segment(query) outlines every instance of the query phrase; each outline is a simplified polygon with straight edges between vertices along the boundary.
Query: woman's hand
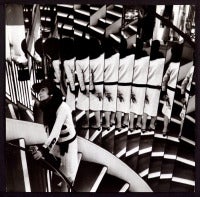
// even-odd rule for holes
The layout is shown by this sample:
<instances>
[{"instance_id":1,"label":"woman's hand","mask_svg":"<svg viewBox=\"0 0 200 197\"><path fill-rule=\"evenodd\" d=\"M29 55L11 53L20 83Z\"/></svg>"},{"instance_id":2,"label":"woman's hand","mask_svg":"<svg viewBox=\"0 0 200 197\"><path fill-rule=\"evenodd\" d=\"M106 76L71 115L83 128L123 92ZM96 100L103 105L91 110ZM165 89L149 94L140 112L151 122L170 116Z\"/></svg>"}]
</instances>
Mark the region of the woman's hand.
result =
<instances>
[{"instance_id":1,"label":"woman's hand","mask_svg":"<svg viewBox=\"0 0 200 197\"><path fill-rule=\"evenodd\" d=\"M38 160L42 158L43 156L41 152L42 151L37 151L35 152L37 153L33 154L33 158L36 160Z\"/></svg>"},{"instance_id":2,"label":"woman's hand","mask_svg":"<svg viewBox=\"0 0 200 197\"><path fill-rule=\"evenodd\" d=\"M113 99L110 92L105 92L105 96L106 96L109 102L113 100Z\"/></svg>"},{"instance_id":3,"label":"woman's hand","mask_svg":"<svg viewBox=\"0 0 200 197\"><path fill-rule=\"evenodd\" d=\"M117 96L119 98L120 102L124 102L123 94L122 93L118 91Z\"/></svg>"},{"instance_id":4,"label":"woman's hand","mask_svg":"<svg viewBox=\"0 0 200 197\"><path fill-rule=\"evenodd\" d=\"M145 96L145 103L148 104L149 104L149 99L147 93Z\"/></svg>"},{"instance_id":5,"label":"woman's hand","mask_svg":"<svg viewBox=\"0 0 200 197\"><path fill-rule=\"evenodd\" d=\"M133 93L131 93L131 99L134 104L136 101L135 94Z\"/></svg>"}]
</instances>

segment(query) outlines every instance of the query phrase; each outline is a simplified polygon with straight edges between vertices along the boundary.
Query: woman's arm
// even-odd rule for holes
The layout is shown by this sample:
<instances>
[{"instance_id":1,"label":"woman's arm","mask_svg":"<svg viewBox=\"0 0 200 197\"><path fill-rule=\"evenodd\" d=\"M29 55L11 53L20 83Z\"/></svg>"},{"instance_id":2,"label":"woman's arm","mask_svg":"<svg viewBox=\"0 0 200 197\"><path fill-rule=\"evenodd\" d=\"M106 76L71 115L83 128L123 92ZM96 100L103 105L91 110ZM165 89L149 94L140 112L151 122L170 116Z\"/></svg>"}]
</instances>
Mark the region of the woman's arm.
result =
<instances>
[{"instance_id":1,"label":"woman's arm","mask_svg":"<svg viewBox=\"0 0 200 197\"><path fill-rule=\"evenodd\" d=\"M43 146L44 148L48 148L49 150L53 148L53 147L57 141L59 137L61 130L62 126L64 123L67 117L67 114L64 107L63 109L61 105L60 111L58 108L59 112L57 114L56 120L54 124L53 128L47 140L46 140L44 145Z\"/></svg>"}]
</instances>

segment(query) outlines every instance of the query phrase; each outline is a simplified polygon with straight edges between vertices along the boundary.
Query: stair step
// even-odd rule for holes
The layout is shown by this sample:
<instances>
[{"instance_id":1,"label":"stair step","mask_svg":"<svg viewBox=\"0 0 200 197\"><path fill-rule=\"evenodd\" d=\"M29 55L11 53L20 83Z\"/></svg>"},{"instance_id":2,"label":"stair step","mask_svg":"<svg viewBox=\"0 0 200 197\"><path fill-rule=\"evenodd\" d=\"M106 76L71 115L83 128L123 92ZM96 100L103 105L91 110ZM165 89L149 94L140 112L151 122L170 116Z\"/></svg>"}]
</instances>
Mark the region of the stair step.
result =
<instances>
[{"instance_id":1,"label":"stair step","mask_svg":"<svg viewBox=\"0 0 200 197\"><path fill-rule=\"evenodd\" d=\"M125 163L131 168L136 171L137 167L137 163L139 151L140 134L141 132L140 130L136 130L132 132L128 131L127 141L126 150L126 154Z\"/></svg>"},{"instance_id":2,"label":"stair step","mask_svg":"<svg viewBox=\"0 0 200 197\"><path fill-rule=\"evenodd\" d=\"M123 157L124 155L125 157L126 152L126 148L127 138L128 128L124 128L126 129L123 129L120 131L115 130L114 145L114 154L119 158Z\"/></svg>"},{"instance_id":3,"label":"stair step","mask_svg":"<svg viewBox=\"0 0 200 197\"><path fill-rule=\"evenodd\" d=\"M139 153L137 167L137 171L140 176L143 177L147 176L149 172L149 168L151 155L152 150L153 140L154 132L147 132L142 135L141 135L140 139L139 148Z\"/></svg>"},{"instance_id":4,"label":"stair step","mask_svg":"<svg viewBox=\"0 0 200 197\"><path fill-rule=\"evenodd\" d=\"M114 127L112 128L109 129L111 130L107 130L103 129L102 132L102 147L112 153L114 153L114 140L115 132Z\"/></svg>"},{"instance_id":5,"label":"stair step","mask_svg":"<svg viewBox=\"0 0 200 197\"><path fill-rule=\"evenodd\" d=\"M123 11L123 5L114 5L113 10L119 13L122 13Z\"/></svg>"},{"instance_id":6,"label":"stair step","mask_svg":"<svg viewBox=\"0 0 200 197\"><path fill-rule=\"evenodd\" d=\"M18 107L13 104L10 103L6 105L6 117L9 118L9 117L13 119L18 119L18 115L17 117L18 113Z\"/></svg>"},{"instance_id":7,"label":"stair step","mask_svg":"<svg viewBox=\"0 0 200 197\"><path fill-rule=\"evenodd\" d=\"M172 181L171 184L170 192L195 192L195 187L190 185L184 184L178 182Z\"/></svg>"},{"instance_id":8,"label":"stair step","mask_svg":"<svg viewBox=\"0 0 200 197\"><path fill-rule=\"evenodd\" d=\"M72 14L73 15L74 14L74 10L73 5L65 4L57 4L57 13L60 12L66 13L68 16L68 14Z\"/></svg>"},{"instance_id":9,"label":"stair step","mask_svg":"<svg viewBox=\"0 0 200 197\"><path fill-rule=\"evenodd\" d=\"M106 29L109 25L111 25L113 21L106 20L105 18L102 18L98 19L98 25L97 23L98 27L104 28L102 29Z\"/></svg>"},{"instance_id":10,"label":"stair step","mask_svg":"<svg viewBox=\"0 0 200 197\"><path fill-rule=\"evenodd\" d=\"M19 116L20 116L20 120L29 121L30 122L34 122L34 120L32 112L31 112L28 110L26 110L18 108Z\"/></svg>"},{"instance_id":11,"label":"stair step","mask_svg":"<svg viewBox=\"0 0 200 197\"><path fill-rule=\"evenodd\" d=\"M29 174L28 170L26 154L24 151L20 150L18 150L14 147L7 145L6 148L6 180L7 192L31 192L32 190L30 183ZM25 143L24 139L18 139L10 141L13 144L25 148ZM16 179L17 177L17 181Z\"/></svg>"},{"instance_id":12,"label":"stair step","mask_svg":"<svg viewBox=\"0 0 200 197\"><path fill-rule=\"evenodd\" d=\"M95 129L90 127L89 132L89 140L100 146L101 146L102 131L102 129L101 127L99 131L99 129ZM94 115L91 119L90 117L90 123L88 124L93 125L95 124L95 120Z\"/></svg>"},{"instance_id":13,"label":"stair step","mask_svg":"<svg viewBox=\"0 0 200 197\"><path fill-rule=\"evenodd\" d=\"M123 30L123 34L125 34L125 36L128 38L128 37L130 37L136 34L136 31L134 31L132 28L127 28ZM137 29L136 29L137 30Z\"/></svg>"},{"instance_id":14,"label":"stair step","mask_svg":"<svg viewBox=\"0 0 200 197\"><path fill-rule=\"evenodd\" d=\"M78 170L76 178L74 183L74 187L75 191L80 192L95 192L97 189L101 181L107 170L107 167L103 166L99 164L85 161L81 160Z\"/></svg>"},{"instance_id":15,"label":"stair step","mask_svg":"<svg viewBox=\"0 0 200 197\"><path fill-rule=\"evenodd\" d=\"M108 16L116 20L122 17L122 13L112 10L106 10L106 18Z\"/></svg>"},{"instance_id":16,"label":"stair step","mask_svg":"<svg viewBox=\"0 0 200 197\"><path fill-rule=\"evenodd\" d=\"M182 140L181 139L177 155L177 160L186 164L193 166L195 166L195 146L188 143Z\"/></svg>"},{"instance_id":17,"label":"stair step","mask_svg":"<svg viewBox=\"0 0 200 197\"><path fill-rule=\"evenodd\" d=\"M159 186L159 182L162 168L162 163L164 155L165 146L166 142L166 138L163 138L162 134L160 134L156 133L154 136L154 140L153 142L151 156L149 166L149 170L147 182L151 187L154 190L152 191L157 191Z\"/></svg>"},{"instance_id":18,"label":"stair step","mask_svg":"<svg viewBox=\"0 0 200 197\"><path fill-rule=\"evenodd\" d=\"M130 185L123 180L114 176L107 174L105 174L105 175L97 190L97 192L125 192L128 190L129 186Z\"/></svg>"},{"instance_id":19,"label":"stair step","mask_svg":"<svg viewBox=\"0 0 200 197\"><path fill-rule=\"evenodd\" d=\"M188 119L186 117L183 124L182 133L182 135L181 136L186 138L190 140L195 142L196 141L195 138L196 140L195 133L195 124ZM188 132L189 131L191 132Z\"/></svg>"},{"instance_id":20,"label":"stair step","mask_svg":"<svg viewBox=\"0 0 200 197\"><path fill-rule=\"evenodd\" d=\"M186 164L182 163L178 161L176 161L175 164L172 180L170 190L175 191L176 187L174 187L174 183L176 186L177 182L179 186L180 187L182 183L182 187L181 192L183 188L184 190L187 188L188 189L190 189L187 191L194 190L195 182L195 167L191 166L189 166ZM186 188L185 189L184 188L183 187L186 187Z\"/></svg>"},{"instance_id":21,"label":"stair step","mask_svg":"<svg viewBox=\"0 0 200 197\"><path fill-rule=\"evenodd\" d=\"M95 26L91 26L89 27L92 34L92 32L94 32L101 35L104 35L105 30L103 28Z\"/></svg>"}]
</instances>

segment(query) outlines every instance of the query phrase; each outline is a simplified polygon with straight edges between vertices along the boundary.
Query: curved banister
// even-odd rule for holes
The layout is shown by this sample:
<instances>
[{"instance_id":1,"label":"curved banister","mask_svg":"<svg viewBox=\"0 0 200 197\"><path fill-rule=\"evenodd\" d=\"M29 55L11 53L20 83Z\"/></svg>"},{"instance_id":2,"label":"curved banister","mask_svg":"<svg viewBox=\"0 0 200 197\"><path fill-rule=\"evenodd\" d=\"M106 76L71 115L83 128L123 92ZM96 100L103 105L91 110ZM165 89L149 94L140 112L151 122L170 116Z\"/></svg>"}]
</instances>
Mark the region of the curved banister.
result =
<instances>
[{"instance_id":1,"label":"curved banister","mask_svg":"<svg viewBox=\"0 0 200 197\"><path fill-rule=\"evenodd\" d=\"M190 44L192 48L195 48L195 43L191 40L190 36L181 31L181 30L174 25L173 24L172 22L166 19L157 13L155 13L156 18L157 18L162 21L165 25L171 28L176 32L183 37L185 41L186 41Z\"/></svg>"},{"instance_id":2,"label":"curved banister","mask_svg":"<svg viewBox=\"0 0 200 197\"><path fill-rule=\"evenodd\" d=\"M70 188L71 192L76 192L73 187L72 184L66 177L59 169L57 169L53 166L47 161L43 158L39 159L39 161L40 161L53 171L57 173L62 179L64 181L65 181ZM19 149L26 152L27 153L32 155L30 151L26 148L13 144L11 142L7 142L5 143L11 147Z\"/></svg>"}]
</instances>

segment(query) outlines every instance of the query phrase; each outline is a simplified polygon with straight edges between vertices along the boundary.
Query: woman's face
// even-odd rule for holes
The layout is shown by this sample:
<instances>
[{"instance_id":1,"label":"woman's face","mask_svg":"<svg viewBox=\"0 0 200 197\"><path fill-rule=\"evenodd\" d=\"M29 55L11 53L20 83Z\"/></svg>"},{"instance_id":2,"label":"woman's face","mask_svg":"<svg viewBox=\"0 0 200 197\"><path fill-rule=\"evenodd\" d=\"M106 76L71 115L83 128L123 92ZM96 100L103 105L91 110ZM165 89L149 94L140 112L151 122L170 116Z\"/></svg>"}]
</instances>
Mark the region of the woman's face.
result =
<instances>
[{"instance_id":1,"label":"woman's face","mask_svg":"<svg viewBox=\"0 0 200 197\"><path fill-rule=\"evenodd\" d=\"M39 92L40 101L43 101L49 98L49 92L48 88L44 87L45 88L42 88Z\"/></svg>"}]
</instances>

